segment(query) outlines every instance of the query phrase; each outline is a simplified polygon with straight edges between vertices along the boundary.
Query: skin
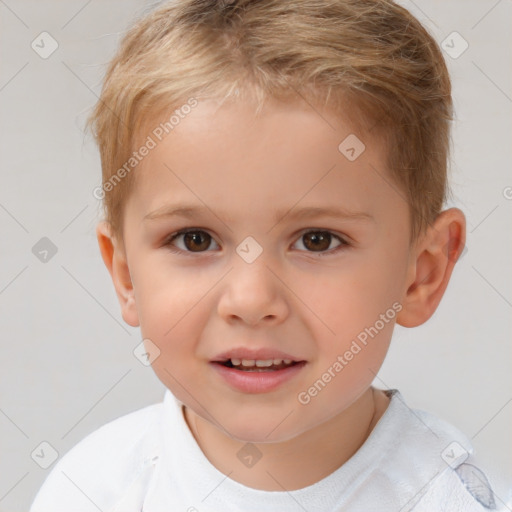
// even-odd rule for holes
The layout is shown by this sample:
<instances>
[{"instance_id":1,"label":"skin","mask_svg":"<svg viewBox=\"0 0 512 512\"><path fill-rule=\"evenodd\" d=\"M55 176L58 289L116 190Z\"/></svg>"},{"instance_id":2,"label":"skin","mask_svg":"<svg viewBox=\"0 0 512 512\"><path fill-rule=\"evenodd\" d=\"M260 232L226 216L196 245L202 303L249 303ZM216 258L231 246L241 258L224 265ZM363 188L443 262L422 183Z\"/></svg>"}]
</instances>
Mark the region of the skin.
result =
<instances>
[{"instance_id":1,"label":"skin","mask_svg":"<svg viewBox=\"0 0 512 512\"><path fill-rule=\"evenodd\" d=\"M271 491L294 490L313 484L340 467L360 448L388 406L388 396L371 385L387 354L395 322L407 327L419 326L431 317L440 302L465 242L465 216L455 207L441 213L433 225L411 246L409 238L409 208L384 166L385 150L379 140L357 132L367 149L352 163L337 148L353 130L345 116L299 103L269 102L258 117L254 115L254 105L248 100L221 105L209 99L201 102L137 167L136 185L125 206L123 240L113 235L105 221L96 227L101 254L112 278L126 323L140 327L143 338L151 340L161 352L152 365L161 382L185 405L185 419L205 456L217 469L246 486ZM228 386L208 363L221 352L239 346L278 349L308 361L298 374L272 392L245 394ZM299 393L308 389L343 354L365 327L372 326L396 302L402 309L306 406L297 400ZM274 217L274 209L291 213L306 206L338 206L367 213L372 219ZM174 217L144 219L149 213L182 201L209 208L206 214L189 219ZM264 251L249 265L235 249L250 235ZM248 469L236 455L248 441L263 453L257 464ZM200 230L198 242L186 241L183 235L170 242L171 235L184 228ZM333 235L315 246L310 231L328 231ZM345 239L349 245L342 245L335 235Z\"/></svg>"}]
</instances>

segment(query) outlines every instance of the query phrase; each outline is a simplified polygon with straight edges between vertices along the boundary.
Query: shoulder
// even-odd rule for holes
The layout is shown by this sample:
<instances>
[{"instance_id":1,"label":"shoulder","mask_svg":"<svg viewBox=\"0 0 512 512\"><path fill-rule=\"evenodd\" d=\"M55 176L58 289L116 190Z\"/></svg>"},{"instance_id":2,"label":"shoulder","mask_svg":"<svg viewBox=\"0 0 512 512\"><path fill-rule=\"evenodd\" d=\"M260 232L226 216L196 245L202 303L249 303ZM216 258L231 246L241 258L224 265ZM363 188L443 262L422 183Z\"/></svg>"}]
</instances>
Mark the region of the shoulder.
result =
<instances>
[{"instance_id":1,"label":"shoulder","mask_svg":"<svg viewBox=\"0 0 512 512\"><path fill-rule=\"evenodd\" d=\"M406 402L400 392L395 389L386 391L391 400L383 418L382 427L386 432L381 436L388 445L388 454L396 462L412 466L419 463L430 468L438 468L441 461L443 463L442 467L455 467L466 459L474 450L467 436L449 422L429 412L412 407Z\"/></svg>"},{"instance_id":2,"label":"shoulder","mask_svg":"<svg viewBox=\"0 0 512 512\"><path fill-rule=\"evenodd\" d=\"M159 438L157 429L160 421L162 403L157 403L124 415L102 426L84 438L60 459L46 479L32 504L30 512L89 511L108 510L131 484L154 457L158 456L159 450L158 442Z\"/></svg>"},{"instance_id":3,"label":"shoulder","mask_svg":"<svg viewBox=\"0 0 512 512\"><path fill-rule=\"evenodd\" d=\"M473 447L467 436L450 423L426 411L410 408L398 391L394 390L396 431L399 438L399 448L394 453L393 466L401 468L400 474L407 475L406 480L410 485L407 493L412 496L410 505L416 503L410 510L417 512L446 511L482 512L496 509L495 497L491 486L485 474L481 469L473 453Z\"/></svg>"}]
</instances>

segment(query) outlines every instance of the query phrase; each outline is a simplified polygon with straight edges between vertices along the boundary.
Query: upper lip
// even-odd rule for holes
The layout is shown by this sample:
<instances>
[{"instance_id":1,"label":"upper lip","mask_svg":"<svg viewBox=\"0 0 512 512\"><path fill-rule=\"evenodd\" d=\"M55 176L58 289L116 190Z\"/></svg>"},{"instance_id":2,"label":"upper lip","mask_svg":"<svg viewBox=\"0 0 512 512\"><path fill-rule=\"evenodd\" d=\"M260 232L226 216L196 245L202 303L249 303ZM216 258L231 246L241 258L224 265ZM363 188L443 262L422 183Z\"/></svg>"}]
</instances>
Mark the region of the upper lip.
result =
<instances>
[{"instance_id":1,"label":"upper lip","mask_svg":"<svg viewBox=\"0 0 512 512\"><path fill-rule=\"evenodd\" d=\"M263 348L257 349L251 348L237 347L219 354L211 361L216 362L224 362L230 359L262 360L281 359L291 360L295 362L303 361L304 359L300 358L272 348Z\"/></svg>"}]
</instances>

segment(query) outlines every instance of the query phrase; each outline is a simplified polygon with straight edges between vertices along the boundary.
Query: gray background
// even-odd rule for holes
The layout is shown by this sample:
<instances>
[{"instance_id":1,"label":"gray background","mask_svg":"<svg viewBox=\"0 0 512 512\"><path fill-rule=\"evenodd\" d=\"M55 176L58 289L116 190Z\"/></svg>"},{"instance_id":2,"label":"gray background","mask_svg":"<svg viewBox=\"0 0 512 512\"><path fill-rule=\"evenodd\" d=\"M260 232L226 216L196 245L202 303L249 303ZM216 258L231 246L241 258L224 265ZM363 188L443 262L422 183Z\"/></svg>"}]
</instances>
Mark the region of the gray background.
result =
<instances>
[{"instance_id":1,"label":"gray background","mask_svg":"<svg viewBox=\"0 0 512 512\"><path fill-rule=\"evenodd\" d=\"M119 416L162 399L164 389L151 370L134 357L133 350L141 341L140 332L123 323L114 290L100 257L94 231L101 210L91 191L101 182L98 150L82 131L86 115L96 101L105 67L127 25L152 5L141 0L80 0L56 1L0 0L0 144L1 166L0 209L0 330L2 334L0 372L0 511L26 511L49 470L37 465L50 462L51 449L39 443L46 441L62 456L88 433ZM392 347L375 383L379 388L398 388L411 406L429 411L454 424L469 437L498 494L498 503L509 500L512 483L512 388L510 384L512 299L511 232L512 187L511 165L511 0L409 0L401 3L418 17L440 43L446 39L452 54L461 52L463 41L451 33L457 31L470 46L458 58L445 54L452 75L456 112L452 174L453 204L465 212L468 223L467 251L457 265L441 306L428 323L415 329L396 328ZM30 45L45 30L59 43L55 52L44 60ZM45 236L58 248L42 262L31 250Z\"/></svg>"}]
</instances>

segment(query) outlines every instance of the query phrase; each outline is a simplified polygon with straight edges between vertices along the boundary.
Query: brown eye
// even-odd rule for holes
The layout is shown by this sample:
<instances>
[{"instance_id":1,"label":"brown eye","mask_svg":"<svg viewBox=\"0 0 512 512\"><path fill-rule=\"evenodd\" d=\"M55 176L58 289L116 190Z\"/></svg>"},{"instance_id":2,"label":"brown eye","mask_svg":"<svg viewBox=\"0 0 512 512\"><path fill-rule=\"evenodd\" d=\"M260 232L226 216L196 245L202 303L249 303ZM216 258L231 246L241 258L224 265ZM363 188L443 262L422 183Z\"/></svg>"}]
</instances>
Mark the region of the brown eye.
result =
<instances>
[{"instance_id":1,"label":"brown eye","mask_svg":"<svg viewBox=\"0 0 512 512\"><path fill-rule=\"evenodd\" d=\"M202 229L188 229L175 233L162 244L172 252L180 254L193 253L211 252L210 247L212 241L217 245L217 250L219 247L212 236ZM327 256L351 247L349 243L341 237L326 230L312 230L303 233L296 243L301 242L306 253L316 253L320 256ZM337 240L339 244L332 248L331 245L333 240Z\"/></svg>"},{"instance_id":2,"label":"brown eye","mask_svg":"<svg viewBox=\"0 0 512 512\"><path fill-rule=\"evenodd\" d=\"M345 240L329 231L319 230L310 230L309 232L303 233L299 240L305 248L306 252L310 252L318 253L319 256L329 255L350 246ZM330 248L332 240L335 239L339 242L334 248Z\"/></svg>"},{"instance_id":3,"label":"brown eye","mask_svg":"<svg viewBox=\"0 0 512 512\"><path fill-rule=\"evenodd\" d=\"M183 238L182 247L178 247L184 252L206 252L213 239L207 232L200 230L189 230L187 231L182 231L177 233L164 244L168 246L173 246L175 240ZM176 250L175 252L180 252Z\"/></svg>"}]
</instances>

